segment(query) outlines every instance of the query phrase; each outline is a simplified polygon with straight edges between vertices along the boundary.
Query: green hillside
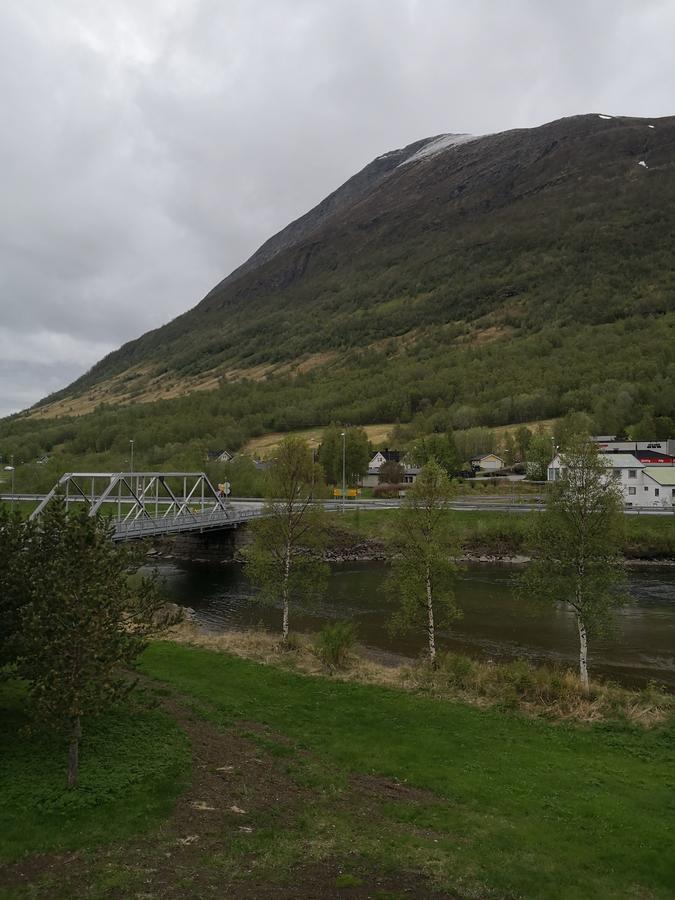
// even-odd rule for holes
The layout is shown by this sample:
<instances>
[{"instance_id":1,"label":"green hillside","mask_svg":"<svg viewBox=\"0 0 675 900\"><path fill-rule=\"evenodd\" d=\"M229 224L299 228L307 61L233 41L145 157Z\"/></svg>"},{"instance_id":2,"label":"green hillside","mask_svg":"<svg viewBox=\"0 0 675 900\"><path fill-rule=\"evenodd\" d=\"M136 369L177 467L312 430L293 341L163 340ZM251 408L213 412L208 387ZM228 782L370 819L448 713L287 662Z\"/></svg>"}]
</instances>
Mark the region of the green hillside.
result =
<instances>
[{"instance_id":1,"label":"green hillside","mask_svg":"<svg viewBox=\"0 0 675 900\"><path fill-rule=\"evenodd\" d=\"M664 438L672 430L675 405L675 118L648 120L587 115L472 140L424 155L433 142L421 142L379 158L304 217L280 233L188 313L112 353L70 387L0 425L0 452L28 460L46 451L65 459L85 459L96 453L101 464L120 460L132 435L146 466L175 462L207 445L241 447L251 436L342 421L354 424L402 421L418 432L554 418L575 410L588 412L599 432L637 429Z\"/></svg>"}]
</instances>

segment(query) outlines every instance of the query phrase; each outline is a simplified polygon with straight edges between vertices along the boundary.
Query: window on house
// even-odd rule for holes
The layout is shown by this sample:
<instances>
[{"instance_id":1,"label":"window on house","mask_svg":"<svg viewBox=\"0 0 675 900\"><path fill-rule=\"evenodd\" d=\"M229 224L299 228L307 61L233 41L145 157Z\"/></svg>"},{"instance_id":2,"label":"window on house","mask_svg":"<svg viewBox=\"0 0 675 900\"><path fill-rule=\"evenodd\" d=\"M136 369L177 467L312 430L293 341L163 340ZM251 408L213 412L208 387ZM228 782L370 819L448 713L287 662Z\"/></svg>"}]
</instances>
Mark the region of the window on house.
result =
<instances>
[{"instance_id":1,"label":"window on house","mask_svg":"<svg viewBox=\"0 0 675 900\"><path fill-rule=\"evenodd\" d=\"M620 479L621 477L621 472L619 469L615 469L612 474L614 479Z\"/></svg>"},{"instance_id":2,"label":"window on house","mask_svg":"<svg viewBox=\"0 0 675 900\"><path fill-rule=\"evenodd\" d=\"M628 492L631 496L636 494L636 488L634 487L629 487L629 488Z\"/></svg>"},{"instance_id":3,"label":"window on house","mask_svg":"<svg viewBox=\"0 0 675 900\"><path fill-rule=\"evenodd\" d=\"M644 486L644 491L648 492L649 491L649 487L648 486Z\"/></svg>"},{"instance_id":4,"label":"window on house","mask_svg":"<svg viewBox=\"0 0 675 900\"><path fill-rule=\"evenodd\" d=\"M633 469L630 469L629 472L629 478L636 478L637 476L637 470Z\"/></svg>"},{"instance_id":5,"label":"window on house","mask_svg":"<svg viewBox=\"0 0 675 900\"><path fill-rule=\"evenodd\" d=\"M660 494L660 489L656 488L654 491L655 496L657 496L657 498Z\"/></svg>"}]
</instances>

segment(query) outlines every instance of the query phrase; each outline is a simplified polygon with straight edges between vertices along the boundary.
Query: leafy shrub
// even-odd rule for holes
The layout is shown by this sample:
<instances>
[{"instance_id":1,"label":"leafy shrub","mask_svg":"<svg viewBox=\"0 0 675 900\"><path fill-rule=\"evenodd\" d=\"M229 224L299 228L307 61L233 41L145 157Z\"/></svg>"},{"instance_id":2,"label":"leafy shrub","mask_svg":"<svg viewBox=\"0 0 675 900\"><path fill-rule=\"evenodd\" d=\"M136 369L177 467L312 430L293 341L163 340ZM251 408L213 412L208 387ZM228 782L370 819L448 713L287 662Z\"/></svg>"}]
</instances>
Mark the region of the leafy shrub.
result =
<instances>
[{"instance_id":1,"label":"leafy shrub","mask_svg":"<svg viewBox=\"0 0 675 900\"><path fill-rule=\"evenodd\" d=\"M447 677L449 683L456 687L463 689L467 689L474 683L476 674L476 665L469 657L459 654L446 653L441 658L439 667Z\"/></svg>"},{"instance_id":2,"label":"leafy shrub","mask_svg":"<svg viewBox=\"0 0 675 900\"><path fill-rule=\"evenodd\" d=\"M375 498L394 499L398 498L401 486L390 484L378 484L373 490L373 495Z\"/></svg>"},{"instance_id":3,"label":"leafy shrub","mask_svg":"<svg viewBox=\"0 0 675 900\"><path fill-rule=\"evenodd\" d=\"M326 668L330 670L344 669L348 666L357 638L357 631L356 626L349 622L338 622L332 625L327 625L315 636L315 651L316 655Z\"/></svg>"}]
</instances>

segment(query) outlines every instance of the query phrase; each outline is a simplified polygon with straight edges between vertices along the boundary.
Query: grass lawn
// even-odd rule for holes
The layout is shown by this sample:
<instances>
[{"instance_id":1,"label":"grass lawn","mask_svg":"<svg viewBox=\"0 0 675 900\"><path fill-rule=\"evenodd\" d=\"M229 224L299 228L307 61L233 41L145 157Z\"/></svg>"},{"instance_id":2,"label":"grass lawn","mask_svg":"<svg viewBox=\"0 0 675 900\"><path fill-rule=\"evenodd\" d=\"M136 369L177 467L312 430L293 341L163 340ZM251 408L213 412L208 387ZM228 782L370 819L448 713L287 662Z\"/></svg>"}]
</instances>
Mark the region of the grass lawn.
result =
<instances>
[{"instance_id":1,"label":"grass lawn","mask_svg":"<svg viewBox=\"0 0 675 900\"><path fill-rule=\"evenodd\" d=\"M451 520L458 533L461 545L468 551L501 554L518 554L526 551L527 535L534 522L535 513L525 513L482 510L448 510L446 514ZM647 516L625 515L625 553L628 558L644 558L670 559L675 558L675 516ZM386 533L387 525L395 514L391 509L386 510L348 510L337 522L355 534L368 538L383 538Z\"/></svg>"},{"instance_id":2,"label":"grass lawn","mask_svg":"<svg viewBox=\"0 0 675 900\"><path fill-rule=\"evenodd\" d=\"M508 898L665 898L674 897L675 723L649 731L617 724L582 728L532 720L499 709L484 710L392 689L314 677L220 653L165 642L150 646L138 664L146 680L142 699L87 726L83 745L81 786L74 792L65 791L65 747L43 736L21 737L25 691L10 681L1 690L0 898L157 897L318 898L491 897Z\"/></svg>"},{"instance_id":3,"label":"grass lawn","mask_svg":"<svg viewBox=\"0 0 675 900\"><path fill-rule=\"evenodd\" d=\"M13 505L11 501L0 500L0 507L4 507L8 511L14 508L21 513L22 517L27 518L33 511L36 507L37 503L33 501L15 501Z\"/></svg>"},{"instance_id":4,"label":"grass lawn","mask_svg":"<svg viewBox=\"0 0 675 900\"><path fill-rule=\"evenodd\" d=\"M26 691L15 680L0 683L0 862L14 859L28 853L94 847L107 842L124 838L154 826L168 814L188 775L189 754L184 734L165 712L134 703L97 719L84 722L81 749L81 773L79 787L74 791L66 790L67 742L39 731L28 737L22 731L29 723L26 713Z\"/></svg>"},{"instance_id":5,"label":"grass lawn","mask_svg":"<svg viewBox=\"0 0 675 900\"><path fill-rule=\"evenodd\" d=\"M671 851L675 837L675 725L648 732L617 725L582 729L520 718L506 712L482 710L381 688L307 677L217 653L161 643L148 650L140 664L144 673L159 679L193 699L200 714L226 730L245 720L261 724L293 741L296 749L277 743L278 752L292 756L299 750L310 751L328 770L386 778L429 793L426 801L408 803L403 795L380 807L378 820L358 823L360 852L422 868L446 889L482 895L570 898L605 897L675 897L675 860ZM343 832L357 826L343 818L333 800L336 827ZM317 807L322 817L331 811Z\"/></svg>"}]
</instances>

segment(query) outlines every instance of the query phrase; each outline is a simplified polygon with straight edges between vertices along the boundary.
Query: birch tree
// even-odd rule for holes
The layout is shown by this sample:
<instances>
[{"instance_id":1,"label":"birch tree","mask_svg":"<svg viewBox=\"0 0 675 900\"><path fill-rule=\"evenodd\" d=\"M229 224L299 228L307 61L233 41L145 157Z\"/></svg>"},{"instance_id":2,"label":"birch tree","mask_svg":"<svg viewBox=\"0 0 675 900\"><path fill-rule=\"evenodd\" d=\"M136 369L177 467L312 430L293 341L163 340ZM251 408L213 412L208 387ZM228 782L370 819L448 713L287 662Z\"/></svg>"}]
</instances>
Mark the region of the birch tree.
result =
<instances>
[{"instance_id":1,"label":"birch tree","mask_svg":"<svg viewBox=\"0 0 675 900\"><path fill-rule=\"evenodd\" d=\"M529 596L555 603L566 603L574 612L579 640L579 673L584 692L589 691L588 658L589 637L607 630L611 623L612 609L626 600L623 588L625 578L622 551L624 518L622 496L591 440L578 436L571 439L561 458L562 477L551 485L545 511L536 515L531 540L533 559L520 581L522 591Z\"/></svg>"},{"instance_id":2,"label":"birch tree","mask_svg":"<svg viewBox=\"0 0 675 900\"><path fill-rule=\"evenodd\" d=\"M428 660L433 669L437 665L436 628L461 615L454 602L453 583L457 568L453 558L458 554L458 540L448 515L447 504L454 492L444 468L433 458L423 468L396 515L391 542L394 555L392 570L387 582L388 592L398 604L398 609L392 620L392 626L395 631L422 629L426 635Z\"/></svg>"},{"instance_id":3,"label":"birch tree","mask_svg":"<svg viewBox=\"0 0 675 900\"><path fill-rule=\"evenodd\" d=\"M282 646L288 646L290 607L292 602L304 602L320 594L327 578L328 568L320 557L325 541L324 510L313 502L322 483L322 470L314 462L306 441L289 436L280 443L269 473L268 494L264 516L252 525L253 541L244 553L245 567L248 576L259 588L264 599L282 607Z\"/></svg>"},{"instance_id":4,"label":"birch tree","mask_svg":"<svg viewBox=\"0 0 675 900\"><path fill-rule=\"evenodd\" d=\"M130 574L141 561L134 549L113 545L107 525L100 519L88 517L84 505L78 513L68 515L63 502L54 501L47 507L37 527L24 533L27 537L19 551L25 578L19 629L17 671L27 680L34 708L41 721L65 733L69 746L67 786L74 787L78 780L80 743L85 719L120 701L135 685L125 670L146 646L148 639L176 621L178 616L164 612L165 605L151 579L130 580Z\"/></svg>"}]
</instances>

